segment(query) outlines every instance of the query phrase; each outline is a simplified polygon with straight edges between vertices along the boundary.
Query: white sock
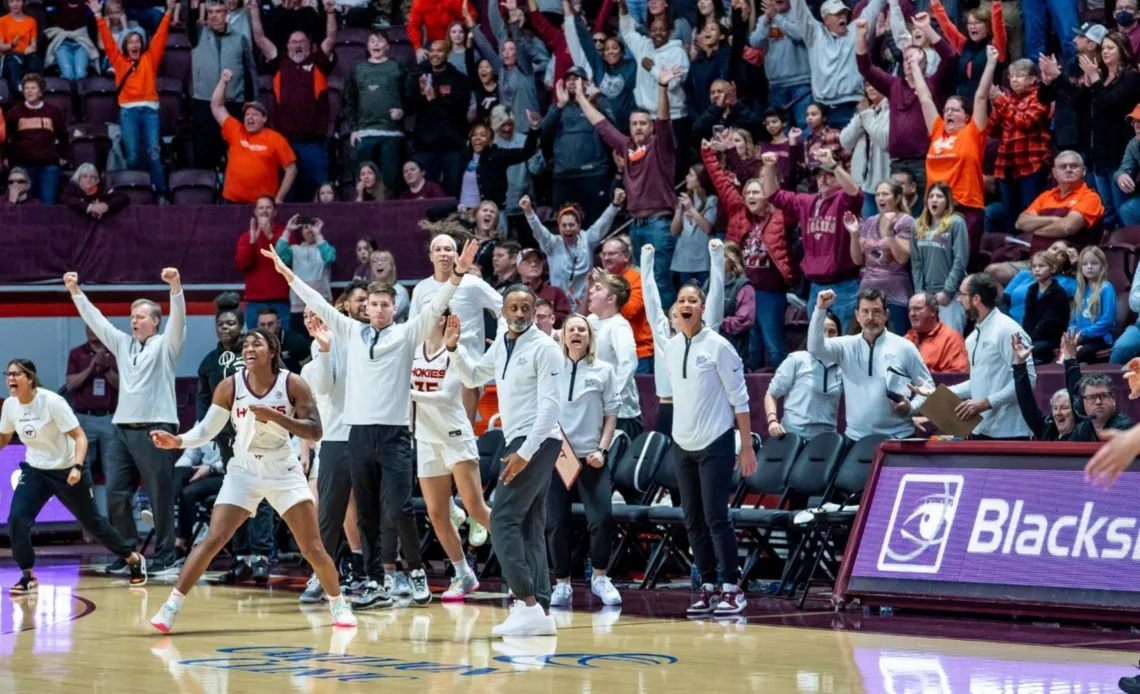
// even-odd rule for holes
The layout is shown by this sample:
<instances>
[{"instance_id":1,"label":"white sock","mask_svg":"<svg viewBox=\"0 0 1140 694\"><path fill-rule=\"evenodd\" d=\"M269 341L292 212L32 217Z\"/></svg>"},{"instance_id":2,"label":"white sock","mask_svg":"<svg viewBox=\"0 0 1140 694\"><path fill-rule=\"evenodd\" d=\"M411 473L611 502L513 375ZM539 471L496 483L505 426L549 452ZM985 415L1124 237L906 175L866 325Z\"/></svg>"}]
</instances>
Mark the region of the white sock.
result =
<instances>
[{"instance_id":1,"label":"white sock","mask_svg":"<svg viewBox=\"0 0 1140 694\"><path fill-rule=\"evenodd\" d=\"M458 576L465 576L470 575L472 571L465 558L459 562L452 562Z\"/></svg>"},{"instance_id":2,"label":"white sock","mask_svg":"<svg viewBox=\"0 0 1140 694\"><path fill-rule=\"evenodd\" d=\"M343 606L345 599L343 593L334 598L330 598L329 603L330 611L335 611L339 607Z\"/></svg>"},{"instance_id":3,"label":"white sock","mask_svg":"<svg viewBox=\"0 0 1140 694\"><path fill-rule=\"evenodd\" d=\"M167 603L170 604L180 611L184 600L186 596L175 588L173 589L171 594L168 598Z\"/></svg>"}]
</instances>

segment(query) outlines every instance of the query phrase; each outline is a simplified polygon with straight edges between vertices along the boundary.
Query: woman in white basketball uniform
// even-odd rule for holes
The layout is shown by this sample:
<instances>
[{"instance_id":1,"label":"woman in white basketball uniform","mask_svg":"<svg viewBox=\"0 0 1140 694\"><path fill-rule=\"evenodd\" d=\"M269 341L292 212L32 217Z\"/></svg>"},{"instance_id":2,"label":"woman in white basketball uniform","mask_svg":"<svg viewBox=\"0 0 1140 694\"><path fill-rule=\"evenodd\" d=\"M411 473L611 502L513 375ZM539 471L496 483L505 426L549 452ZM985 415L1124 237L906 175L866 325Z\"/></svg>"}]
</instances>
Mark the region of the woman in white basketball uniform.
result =
<instances>
[{"instance_id":1,"label":"woman in white basketball uniform","mask_svg":"<svg viewBox=\"0 0 1140 694\"><path fill-rule=\"evenodd\" d=\"M444 343L445 328L456 333L460 332L461 318L446 309L423 344L415 351L412 368L411 393L417 456L417 472L431 523L455 571L455 576L449 588L441 597L442 602L461 601L480 586L467 562L456 526L452 523L450 507L453 479L472 522L471 533L474 546L482 543L490 526L490 510L484 501L479 465L479 455L472 426L460 397L461 385L460 376Z\"/></svg>"},{"instance_id":2,"label":"woman in white basketball uniform","mask_svg":"<svg viewBox=\"0 0 1140 694\"><path fill-rule=\"evenodd\" d=\"M14 491L7 522L14 556L23 575L9 592L13 597L38 593L38 582L33 573L35 557L31 534L37 515L54 495L73 514L84 529L125 562L130 570L130 587L143 586L147 580L145 559L100 514L95 503L92 478L84 462L88 445L87 439L72 409L60 395L41 387L34 362L17 358L7 365L6 380L10 397L6 398L0 411L0 449L4 448L17 432L26 448L25 461L21 463L19 481Z\"/></svg>"},{"instance_id":3,"label":"woman in white basketball uniform","mask_svg":"<svg viewBox=\"0 0 1140 694\"><path fill-rule=\"evenodd\" d=\"M282 369L278 337L266 331L254 330L244 336L242 353L245 370L221 382L215 390L211 407L201 422L180 437L158 430L150 432L155 446L162 449L191 448L207 445L230 419L236 432L233 457L213 509L206 539L194 548L183 566L170 596L150 622L160 631L169 632L187 594L231 536L255 512L262 499L267 499L288 525L305 559L310 563L328 593L335 626L356 626L356 619L340 591L336 567L321 543L314 500L300 463L290 446L290 434L308 440L320 440L323 429L312 393L303 379Z\"/></svg>"},{"instance_id":4,"label":"woman in white basketball uniform","mask_svg":"<svg viewBox=\"0 0 1140 694\"><path fill-rule=\"evenodd\" d=\"M593 569L590 589L608 606L621 605L621 596L606 574L614 539L611 479L606 457L613 438L622 401L620 385L614 367L596 357L596 340L591 321L574 313L563 323L561 344L565 357L563 385L566 392L559 420L566 438L582 466L575 482L583 503L590 537L590 558ZM551 607L570 608L573 600L571 581L571 494L556 471L548 489L546 536L556 582L550 600Z\"/></svg>"}]
</instances>

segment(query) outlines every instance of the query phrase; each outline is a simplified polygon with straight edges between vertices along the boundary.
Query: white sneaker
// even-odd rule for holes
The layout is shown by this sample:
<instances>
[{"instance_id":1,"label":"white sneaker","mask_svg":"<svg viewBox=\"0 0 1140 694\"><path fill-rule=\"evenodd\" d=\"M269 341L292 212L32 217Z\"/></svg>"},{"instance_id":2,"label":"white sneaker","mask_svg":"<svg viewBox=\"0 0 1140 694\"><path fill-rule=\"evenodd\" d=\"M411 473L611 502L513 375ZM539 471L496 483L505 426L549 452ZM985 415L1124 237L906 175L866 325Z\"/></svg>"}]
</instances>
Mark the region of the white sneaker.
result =
<instances>
[{"instance_id":1,"label":"white sneaker","mask_svg":"<svg viewBox=\"0 0 1140 694\"><path fill-rule=\"evenodd\" d=\"M429 587L425 571L421 569L411 571L411 592L414 602L419 605L424 605L431 601L432 594Z\"/></svg>"},{"instance_id":2,"label":"white sneaker","mask_svg":"<svg viewBox=\"0 0 1140 694\"><path fill-rule=\"evenodd\" d=\"M504 637L518 637L549 636L557 633L557 627L553 618L549 616L539 603L532 606L520 605L516 607L505 621L492 629L492 634Z\"/></svg>"},{"instance_id":3,"label":"white sneaker","mask_svg":"<svg viewBox=\"0 0 1140 694\"><path fill-rule=\"evenodd\" d=\"M602 601L605 606L614 606L622 604L622 598L619 592L613 585L609 577L605 575L601 575L593 578L591 584L591 589L594 595L598 596Z\"/></svg>"},{"instance_id":4,"label":"white sneaker","mask_svg":"<svg viewBox=\"0 0 1140 694\"><path fill-rule=\"evenodd\" d=\"M353 627L357 626L357 619L353 613L347 601L342 594L335 599L330 600L330 609L333 619L334 626L341 627Z\"/></svg>"},{"instance_id":5,"label":"white sneaker","mask_svg":"<svg viewBox=\"0 0 1140 694\"><path fill-rule=\"evenodd\" d=\"M158 613L151 618L150 622L155 628L164 633L169 633L179 613L179 608L168 601L164 602Z\"/></svg>"},{"instance_id":6,"label":"white sneaker","mask_svg":"<svg viewBox=\"0 0 1140 694\"><path fill-rule=\"evenodd\" d=\"M469 521L468 532L468 541L471 546L476 547L483 546L489 538L489 531L473 519Z\"/></svg>"},{"instance_id":7,"label":"white sneaker","mask_svg":"<svg viewBox=\"0 0 1140 694\"><path fill-rule=\"evenodd\" d=\"M389 591L392 595L404 597L413 596L414 592L414 587L409 581L407 574L403 571L399 571L394 574L393 582L394 588ZM387 585L387 576L386 574L385 585Z\"/></svg>"},{"instance_id":8,"label":"white sneaker","mask_svg":"<svg viewBox=\"0 0 1140 694\"><path fill-rule=\"evenodd\" d=\"M454 497L449 499L450 521L457 531L467 519L466 513L456 505Z\"/></svg>"},{"instance_id":9,"label":"white sneaker","mask_svg":"<svg viewBox=\"0 0 1140 694\"><path fill-rule=\"evenodd\" d=\"M552 591L550 602L552 608L571 608L573 601L573 589L571 583L556 583Z\"/></svg>"}]
</instances>

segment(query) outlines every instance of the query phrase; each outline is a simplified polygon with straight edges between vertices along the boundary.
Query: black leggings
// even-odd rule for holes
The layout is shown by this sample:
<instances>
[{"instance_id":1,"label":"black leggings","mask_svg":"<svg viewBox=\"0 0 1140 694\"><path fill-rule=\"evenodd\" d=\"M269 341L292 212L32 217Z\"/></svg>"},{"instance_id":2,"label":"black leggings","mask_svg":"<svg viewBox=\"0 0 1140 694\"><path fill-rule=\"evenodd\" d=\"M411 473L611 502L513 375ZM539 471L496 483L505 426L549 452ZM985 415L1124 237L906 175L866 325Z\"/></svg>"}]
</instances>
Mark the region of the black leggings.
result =
<instances>
[{"instance_id":1,"label":"black leggings","mask_svg":"<svg viewBox=\"0 0 1140 694\"><path fill-rule=\"evenodd\" d=\"M84 530L119 558L128 559L135 548L121 536L99 512L94 499L94 487L89 469L84 466L79 483L70 486L67 481L71 469L55 470L43 470L22 462L20 466L21 475L15 491L9 513L8 526L13 554L20 569L30 571L35 565L35 555L31 534L38 514L54 495L73 514Z\"/></svg>"},{"instance_id":2,"label":"black leggings","mask_svg":"<svg viewBox=\"0 0 1140 694\"><path fill-rule=\"evenodd\" d=\"M687 451L674 444L672 449L681 496L685 523L695 562L701 575L702 583L716 584L718 562L722 568L724 583L734 584L739 581L740 575L736 534L729 513L729 506L735 461L735 441L734 430L730 428L705 448L697 451Z\"/></svg>"},{"instance_id":3,"label":"black leggings","mask_svg":"<svg viewBox=\"0 0 1140 694\"><path fill-rule=\"evenodd\" d=\"M615 527L612 515L612 487L608 463L600 468L590 467L583 458L581 470L575 484L584 507L590 539L590 559L594 570L605 570L608 566L613 545ZM555 579L569 578L572 572L570 543L572 526L572 494L565 486L560 475L556 471L547 492L547 510L546 533Z\"/></svg>"}]
</instances>

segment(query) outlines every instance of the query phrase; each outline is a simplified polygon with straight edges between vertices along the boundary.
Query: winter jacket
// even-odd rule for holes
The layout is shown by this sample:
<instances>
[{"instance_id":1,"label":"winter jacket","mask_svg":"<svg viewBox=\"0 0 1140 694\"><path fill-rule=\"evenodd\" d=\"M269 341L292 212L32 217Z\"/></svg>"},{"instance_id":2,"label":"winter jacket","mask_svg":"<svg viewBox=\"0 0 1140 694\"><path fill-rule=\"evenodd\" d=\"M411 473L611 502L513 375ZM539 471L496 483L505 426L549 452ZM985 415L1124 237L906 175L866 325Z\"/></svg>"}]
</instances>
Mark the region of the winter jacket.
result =
<instances>
[{"instance_id":1,"label":"winter jacket","mask_svg":"<svg viewBox=\"0 0 1140 694\"><path fill-rule=\"evenodd\" d=\"M747 106L739 102L729 107L726 114L725 110L710 104L695 120L693 127L693 138L697 141L713 138L713 128L719 125L728 128L742 128L748 131L756 142L765 138L763 120L759 117Z\"/></svg>"},{"instance_id":2,"label":"winter jacket","mask_svg":"<svg viewBox=\"0 0 1140 694\"><path fill-rule=\"evenodd\" d=\"M88 215L88 206L99 201L105 203L109 208L103 219L109 215L117 212L128 206L130 201L127 195L112 189L108 190L101 184L93 194L86 194L76 183L69 183L60 197L60 203L67 206L81 214Z\"/></svg>"},{"instance_id":3,"label":"winter jacket","mask_svg":"<svg viewBox=\"0 0 1140 694\"><path fill-rule=\"evenodd\" d=\"M740 244L758 222L746 208L741 194L718 162L714 150L701 150L706 172L712 180L720 200L729 214L727 241ZM762 236L769 258L786 281L790 284L795 280L795 272L788 245L782 213L777 219L778 210L772 210L762 229Z\"/></svg>"},{"instance_id":4,"label":"winter jacket","mask_svg":"<svg viewBox=\"0 0 1140 694\"><path fill-rule=\"evenodd\" d=\"M476 170L476 177L481 199L493 201L502 209L505 205L508 188L507 170L511 166L524 163L534 155L538 148L541 131L535 130L528 133L524 146L518 149L502 148L492 143L481 152ZM470 162L473 153L468 149L468 162Z\"/></svg>"},{"instance_id":5,"label":"winter jacket","mask_svg":"<svg viewBox=\"0 0 1140 694\"><path fill-rule=\"evenodd\" d=\"M405 97L408 111L418 116L413 136L414 149L421 152L442 152L461 151L465 146L468 126L467 111L470 98L470 91L467 78L450 64L446 62L441 71L416 72L409 75L405 93ZM435 97L430 101L425 98L420 88L420 76L430 73Z\"/></svg>"},{"instance_id":6,"label":"winter jacket","mask_svg":"<svg viewBox=\"0 0 1140 694\"><path fill-rule=\"evenodd\" d=\"M413 0L408 15L407 33L409 41L416 50L426 48L433 40L446 40L449 27L454 22L463 20L463 5L466 0ZM469 3L470 10L474 15L477 11L474 3ZM426 42L423 40L426 32Z\"/></svg>"},{"instance_id":7,"label":"winter jacket","mask_svg":"<svg viewBox=\"0 0 1140 694\"><path fill-rule=\"evenodd\" d=\"M685 87L691 114L701 114L707 111L711 105L709 93L712 83L718 79L731 80L731 48L727 43L723 43L711 54L707 54L701 49L696 58L691 61L689 72L686 78Z\"/></svg>"}]
</instances>

